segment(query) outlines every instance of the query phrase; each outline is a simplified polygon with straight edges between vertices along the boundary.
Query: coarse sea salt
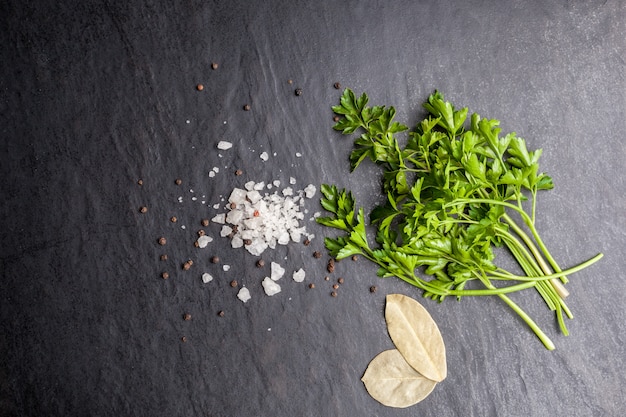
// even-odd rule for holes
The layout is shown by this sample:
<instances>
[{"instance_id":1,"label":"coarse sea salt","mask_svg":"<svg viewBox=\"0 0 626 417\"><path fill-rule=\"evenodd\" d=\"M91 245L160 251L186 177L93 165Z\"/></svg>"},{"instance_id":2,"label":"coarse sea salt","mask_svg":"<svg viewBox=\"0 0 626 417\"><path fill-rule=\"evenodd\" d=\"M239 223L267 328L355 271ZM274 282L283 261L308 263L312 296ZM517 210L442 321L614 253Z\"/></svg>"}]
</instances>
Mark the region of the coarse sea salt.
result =
<instances>
[{"instance_id":1,"label":"coarse sea salt","mask_svg":"<svg viewBox=\"0 0 626 417\"><path fill-rule=\"evenodd\" d=\"M213 276L212 275L208 273L204 273L202 276L202 280L204 284L211 282L213 280Z\"/></svg>"},{"instance_id":2,"label":"coarse sea salt","mask_svg":"<svg viewBox=\"0 0 626 417\"><path fill-rule=\"evenodd\" d=\"M266 276L262 282L262 285L266 294L266 295L271 296L275 295L281 291L281 288L279 284L278 284L270 278Z\"/></svg>"},{"instance_id":3,"label":"coarse sea salt","mask_svg":"<svg viewBox=\"0 0 626 417\"><path fill-rule=\"evenodd\" d=\"M292 277L294 281L299 282L300 282L304 281L305 275L305 271L301 268L299 269L293 273Z\"/></svg>"},{"instance_id":4,"label":"coarse sea salt","mask_svg":"<svg viewBox=\"0 0 626 417\"><path fill-rule=\"evenodd\" d=\"M275 262L271 262L271 273L270 278L275 281L279 280L284 274L285 273L285 269L279 264Z\"/></svg>"},{"instance_id":5,"label":"coarse sea salt","mask_svg":"<svg viewBox=\"0 0 626 417\"><path fill-rule=\"evenodd\" d=\"M306 228L299 223L304 217L304 213L300 211L300 207L304 205L304 197L311 198L316 194L316 187L310 184L303 190L295 192L291 187L287 187L280 192L261 194L266 184L262 182L255 183L251 181L245 184L243 188L234 188L228 198L227 212L218 214L212 221L223 225L219 236L231 238L231 247L238 248L243 246L253 255L258 256L268 248L273 249L278 245L286 245L291 242L299 242L303 236L310 240L315 236L306 232Z\"/></svg>"},{"instance_id":6,"label":"coarse sea salt","mask_svg":"<svg viewBox=\"0 0 626 417\"><path fill-rule=\"evenodd\" d=\"M231 142L225 141L221 140L223 141L219 141L217 145L217 148L221 150L227 150L231 148L233 146Z\"/></svg>"},{"instance_id":7,"label":"coarse sea salt","mask_svg":"<svg viewBox=\"0 0 626 417\"><path fill-rule=\"evenodd\" d=\"M213 238L207 235L203 235L198 238L197 241L196 241L199 248L205 248L208 244L209 243L213 241Z\"/></svg>"},{"instance_id":8,"label":"coarse sea salt","mask_svg":"<svg viewBox=\"0 0 626 417\"><path fill-rule=\"evenodd\" d=\"M242 287L239 291L237 295L237 298L241 300L242 302L246 303L247 301L251 299L250 291L246 287Z\"/></svg>"}]
</instances>

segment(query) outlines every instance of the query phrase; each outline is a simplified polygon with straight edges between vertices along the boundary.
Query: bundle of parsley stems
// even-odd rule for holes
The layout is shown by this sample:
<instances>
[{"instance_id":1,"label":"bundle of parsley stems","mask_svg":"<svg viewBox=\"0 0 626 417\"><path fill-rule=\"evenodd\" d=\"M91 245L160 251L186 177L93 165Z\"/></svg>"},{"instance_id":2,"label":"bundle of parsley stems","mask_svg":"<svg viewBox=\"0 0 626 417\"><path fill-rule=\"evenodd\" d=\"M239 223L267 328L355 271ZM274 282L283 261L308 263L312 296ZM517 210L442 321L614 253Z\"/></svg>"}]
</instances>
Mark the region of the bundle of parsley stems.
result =
<instances>
[{"instance_id":1,"label":"bundle of parsley stems","mask_svg":"<svg viewBox=\"0 0 626 417\"><path fill-rule=\"evenodd\" d=\"M553 188L552 178L539 171L538 161L542 150L528 151L525 140L512 133L500 136L499 120L487 120L474 113L467 124L468 108L457 110L437 91L423 104L429 114L408 136L405 147L401 147L395 135L409 129L394 120L395 108L383 106L367 106L368 98L365 92L358 98L349 88L343 92L339 105L331 107L335 113L343 116L333 128L345 134L362 133L355 139L350 161L352 172L367 158L383 168L382 188L387 200L370 212L370 224L376 227L375 247L368 242L364 209L358 208L350 191L323 183L321 205L332 215L317 218L318 223L342 230L344 235L324 240L330 255L340 259L360 254L379 266L378 275L384 277L395 276L423 290L424 296L441 302L447 297L496 295L514 310L536 334L547 349L555 349L554 344L539 327L507 294L534 287L556 315L562 334L569 334L563 317L574 318L565 303L567 276L591 265L601 258L602 253L565 271L561 269L543 242L535 226L537 192ZM506 247L518 262L523 274L516 274L495 265L494 247ZM466 288L472 280L480 284Z\"/></svg>"}]
</instances>

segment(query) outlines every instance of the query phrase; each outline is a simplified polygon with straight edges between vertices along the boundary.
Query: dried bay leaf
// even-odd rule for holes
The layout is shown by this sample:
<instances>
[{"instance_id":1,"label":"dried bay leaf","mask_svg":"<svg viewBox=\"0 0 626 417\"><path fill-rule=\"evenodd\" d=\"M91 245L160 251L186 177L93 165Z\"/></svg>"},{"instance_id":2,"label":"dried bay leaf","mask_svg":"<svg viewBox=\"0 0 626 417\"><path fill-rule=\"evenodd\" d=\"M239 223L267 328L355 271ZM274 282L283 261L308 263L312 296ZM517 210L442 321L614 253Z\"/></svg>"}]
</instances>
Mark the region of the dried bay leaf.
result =
<instances>
[{"instance_id":1,"label":"dried bay leaf","mask_svg":"<svg viewBox=\"0 0 626 417\"><path fill-rule=\"evenodd\" d=\"M396 348L382 352L371 361L362 378L368 393L376 400L387 407L406 408L419 402L428 396L433 390L437 382L423 376L407 363L403 355Z\"/></svg>"},{"instance_id":2,"label":"dried bay leaf","mask_svg":"<svg viewBox=\"0 0 626 417\"><path fill-rule=\"evenodd\" d=\"M447 370L445 348L442 336L436 324L426 309L412 298L399 294L389 294L386 298L385 316L389 334L394 344L409 365L425 377L437 382L443 381L447 374Z\"/></svg>"}]
</instances>

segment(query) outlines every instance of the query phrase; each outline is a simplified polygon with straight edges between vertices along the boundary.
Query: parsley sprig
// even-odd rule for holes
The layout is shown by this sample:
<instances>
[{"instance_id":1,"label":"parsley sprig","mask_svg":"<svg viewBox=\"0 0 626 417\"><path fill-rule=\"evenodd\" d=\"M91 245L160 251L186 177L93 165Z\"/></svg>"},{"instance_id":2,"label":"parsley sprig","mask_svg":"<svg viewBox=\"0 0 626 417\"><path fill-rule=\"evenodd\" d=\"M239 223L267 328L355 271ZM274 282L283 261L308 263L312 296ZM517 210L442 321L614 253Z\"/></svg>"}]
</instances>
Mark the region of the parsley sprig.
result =
<instances>
[{"instance_id":1,"label":"parsley sprig","mask_svg":"<svg viewBox=\"0 0 626 417\"><path fill-rule=\"evenodd\" d=\"M474 113L467 124L468 108L457 109L437 91L423 104L429 115L409 135L403 148L396 137L398 133L408 131L408 127L395 121L395 108L383 106L368 107L368 96L364 93L359 97L346 88L338 105L331 108L342 117L333 128L345 134L359 133L349 158L352 172L367 158L382 168L382 189L387 201L371 210L369 221L376 229L374 243L368 238L364 208L358 208L351 192L323 183L321 205L332 215L316 219L319 223L346 232L341 236L324 240L331 255L339 259L355 255L362 255L379 266L378 275L382 277L395 276L423 290L424 296L441 302L447 297L495 295L499 297L525 321L549 350L555 345L539 327L507 294L534 287L556 315L562 334L569 334L563 317L574 318L565 303L567 276L591 265L601 258L600 254L572 268L562 271L543 242L535 226L537 193L554 188L552 179L538 169L541 149L529 151L525 141L512 132L502 136L498 120L484 119ZM523 275L515 274L495 264L494 247L506 247L520 265Z\"/></svg>"}]
</instances>

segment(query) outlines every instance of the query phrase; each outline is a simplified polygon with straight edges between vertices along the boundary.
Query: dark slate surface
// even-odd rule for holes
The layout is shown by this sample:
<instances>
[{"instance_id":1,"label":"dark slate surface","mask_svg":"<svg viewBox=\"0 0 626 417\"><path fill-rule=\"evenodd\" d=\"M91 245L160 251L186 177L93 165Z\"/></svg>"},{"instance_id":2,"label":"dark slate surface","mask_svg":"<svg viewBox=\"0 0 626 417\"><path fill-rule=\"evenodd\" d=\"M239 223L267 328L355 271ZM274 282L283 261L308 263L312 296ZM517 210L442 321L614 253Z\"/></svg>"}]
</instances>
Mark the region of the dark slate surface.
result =
<instances>
[{"instance_id":1,"label":"dark slate surface","mask_svg":"<svg viewBox=\"0 0 626 417\"><path fill-rule=\"evenodd\" d=\"M619 416L626 415L624 257L626 217L625 5L620 1L273 2L258 7L247 1L21 2L0 2L0 188L2 193L0 271L0 416ZM280 295L265 297L259 283L268 270L255 268L256 257L230 248L214 224L206 229L216 240L203 250L192 247L201 219L216 213L212 206L243 182L297 179L296 188L328 182L352 188L362 206L379 201L378 171L370 166L350 175L347 160L352 141L333 132L331 106L339 100L335 82L370 95L372 104L395 105L400 121L413 125L424 115L419 105L436 88L457 105L502 121L502 128L526 138L531 148L543 147L543 168L554 178L556 189L540 196L538 225L549 247L563 266L571 266L603 251L602 262L570 278L568 304L577 318L569 322L570 337L559 335L553 316L531 290L513 296L556 342L557 350L549 353L509 309L496 298L449 300L441 304L422 301L441 328L447 348L449 375L424 402L404 410L385 408L369 397L359 378L374 355L392 346L383 320L384 294L401 293L420 299L418 291L398 280L376 278L374 266L363 261L339 263L331 281L324 281L326 258L313 258L327 232L307 219L320 208L316 198L307 202L306 228L317 235L309 247L296 243L262 255L285 265L288 274L302 266L315 290L284 277ZM243 305L228 284L234 278L251 289L253 299ZM337 298L329 297L331 283L339 276L346 278ZM217 151L218 140L232 141L232 150ZM199 277L207 270L217 278L205 286ZM180 268L189 257L196 262L188 272ZM169 238L164 249L155 243L160 235ZM265 164L257 157L265 150L272 156ZM219 266L209 263L215 253L223 259ZM213 179L207 175L214 166L221 170ZM167 282L159 277L165 269L172 275Z\"/></svg>"}]
</instances>

